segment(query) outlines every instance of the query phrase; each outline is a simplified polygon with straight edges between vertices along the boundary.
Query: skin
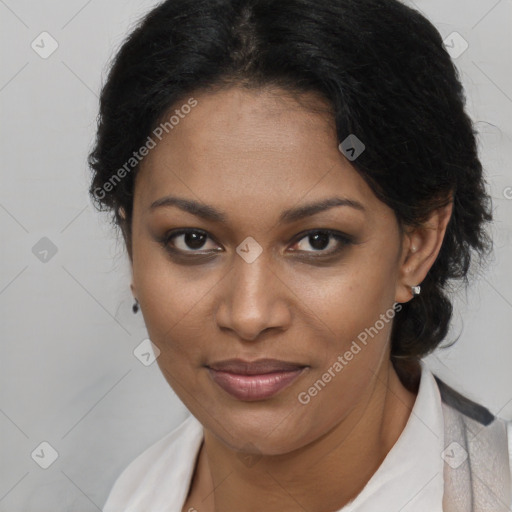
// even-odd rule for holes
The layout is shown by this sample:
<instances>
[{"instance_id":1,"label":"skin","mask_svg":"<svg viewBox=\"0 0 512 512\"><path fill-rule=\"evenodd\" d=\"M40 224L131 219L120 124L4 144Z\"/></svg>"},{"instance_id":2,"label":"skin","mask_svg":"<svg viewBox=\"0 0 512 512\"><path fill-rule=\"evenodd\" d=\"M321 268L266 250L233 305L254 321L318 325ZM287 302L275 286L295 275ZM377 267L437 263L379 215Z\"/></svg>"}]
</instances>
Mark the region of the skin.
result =
<instances>
[{"instance_id":1,"label":"skin","mask_svg":"<svg viewBox=\"0 0 512 512\"><path fill-rule=\"evenodd\" d=\"M402 385L389 359L390 321L367 344L306 406L297 400L347 350L360 333L371 326L397 302L412 300L411 286L421 283L437 257L451 212L451 205L436 211L421 228L400 230L393 211L382 203L339 150L334 122L315 95L304 95L300 103L280 89L245 90L235 86L227 89L193 94L199 104L164 137L142 162L135 185L131 248L132 292L139 301L151 341L160 349L159 368L178 396L204 427L204 441L197 457L193 479L183 511L292 511L328 512L342 507L362 490L403 431L417 396ZM204 364L237 357L247 360L272 358L309 365L307 369L292 385L269 399L251 402L234 399L213 382ZM359 202L365 211L340 205L288 224L277 222L283 210L335 196ZM151 203L170 194L210 205L226 214L225 222L208 221L173 206L150 209ZM207 232L203 245L187 245L182 234L167 243L185 254L174 258L161 240L171 229L192 228ZM352 237L354 243L342 244L332 237L319 250L304 231L330 229ZM238 255L235 249L250 235L263 250L251 264ZM193 251L211 255L193 260ZM338 253L318 257L339 247Z\"/></svg>"}]
</instances>

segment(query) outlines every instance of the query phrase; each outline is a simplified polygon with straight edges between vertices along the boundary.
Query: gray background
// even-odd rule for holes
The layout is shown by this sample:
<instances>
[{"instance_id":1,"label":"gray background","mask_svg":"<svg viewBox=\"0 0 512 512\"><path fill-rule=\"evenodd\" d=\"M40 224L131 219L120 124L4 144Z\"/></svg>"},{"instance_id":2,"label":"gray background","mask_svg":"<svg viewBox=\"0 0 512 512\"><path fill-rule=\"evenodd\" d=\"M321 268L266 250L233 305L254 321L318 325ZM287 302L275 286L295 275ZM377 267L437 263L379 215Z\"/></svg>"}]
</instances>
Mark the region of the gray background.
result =
<instances>
[{"instance_id":1,"label":"gray background","mask_svg":"<svg viewBox=\"0 0 512 512\"><path fill-rule=\"evenodd\" d=\"M90 0L46 1L0 0L2 59L0 74L1 135L0 242L0 313L2 349L0 364L0 512L99 511L116 477L135 456L182 421L187 412L162 377L156 364L145 367L132 352L147 337L141 315L133 316L128 262L121 242L100 214L93 209L87 194L89 175L85 160L93 140L98 97L108 61L138 18L157 2L146 0ZM467 50L455 59L466 89L469 113L478 125L481 155L494 201L496 220L493 230L496 248L494 260L484 273L476 277L469 293L458 295L451 337L462 334L455 346L427 358L430 367L446 381L504 418L512 419L511 323L512 311L512 169L512 79L511 64L512 0L416 0L415 4L436 26L444 38L456 31L470 44ZM30 45L44 30L50 33L60 46L45 60ZM37 465L51 454L38 446L45 440L58 452L58 459L46 470Z\"/></svg>"}]
</instances>

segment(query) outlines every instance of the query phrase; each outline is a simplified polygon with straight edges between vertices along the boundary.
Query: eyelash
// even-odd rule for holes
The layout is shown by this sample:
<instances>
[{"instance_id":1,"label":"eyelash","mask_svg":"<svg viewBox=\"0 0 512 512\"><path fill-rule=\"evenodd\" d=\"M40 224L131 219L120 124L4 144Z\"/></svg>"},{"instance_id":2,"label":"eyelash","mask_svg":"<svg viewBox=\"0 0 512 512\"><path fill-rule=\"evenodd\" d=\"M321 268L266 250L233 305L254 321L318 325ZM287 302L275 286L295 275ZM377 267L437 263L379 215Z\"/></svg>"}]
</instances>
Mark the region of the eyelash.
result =
<instances>
[{"instance_id":1,"label":"eyelash","mask_svg":"<svg viewBox=\"0 0 512 512\"><path fill-rule=\"evenodd\" d=\"M302 256L310 259L328 257L332 256L340 252L347 246L355 243L353 237L334 230L326 229L316 229L301 233L296 236L292 245L295 245L304 239L315 234L326 234L330 237L334 238L340 245L336 249L328 251L320 250L307 251L295 250L291 251L298 253ZM206 257L221 251L216 250L205 252L200 252L196 250L185 251L174 247L170 244L173 239L186 234L193 233L204 235L209 239L214 240L205 231L198 229L191 229L179 229L165 234L163 238L159 240L165 250L173 256L191 258ZM309 254L309 256L305 256L301 253Z\"/></svg>"}]
</instances>

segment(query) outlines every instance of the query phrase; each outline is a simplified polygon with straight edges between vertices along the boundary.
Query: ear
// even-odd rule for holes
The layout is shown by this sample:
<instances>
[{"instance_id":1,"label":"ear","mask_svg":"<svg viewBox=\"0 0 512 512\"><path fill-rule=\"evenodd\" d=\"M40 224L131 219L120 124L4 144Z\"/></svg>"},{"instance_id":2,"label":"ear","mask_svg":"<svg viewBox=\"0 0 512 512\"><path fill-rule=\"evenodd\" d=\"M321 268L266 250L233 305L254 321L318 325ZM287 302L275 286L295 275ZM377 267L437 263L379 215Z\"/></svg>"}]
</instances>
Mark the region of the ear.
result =
<instances>
[{"instance_id":1,"label":"ear","mask_svg":"<svg viewBox=\"0 0 512 512\"><path fill-rule=\"evenodd\" d=\"M130 285L133 297L136 298L136 294L135 289L133 282L133 261L131 251L130 241L127 233L126 222L126 213L123 207L118 208L119 217L121 218L120 225L123 236L125 243L125 247L127 247L127 251L129 259L132 276L132 281Z\"/></svg>"},{"instance_id":2,"label":"ear","mask_svg":"<svg viewBox=\"0 0 512 512\"><path fill-rule=\"evenodd\" d=\"M403 235L399 274L396 286L395 301L399 303L408 302L413 296L411 289L412 286L420 285L437 258L443 242L447 226L451 217L453 208L453 200L448 204L435 210L420 227L408 229Z\"/></svg>"}]
</instances>

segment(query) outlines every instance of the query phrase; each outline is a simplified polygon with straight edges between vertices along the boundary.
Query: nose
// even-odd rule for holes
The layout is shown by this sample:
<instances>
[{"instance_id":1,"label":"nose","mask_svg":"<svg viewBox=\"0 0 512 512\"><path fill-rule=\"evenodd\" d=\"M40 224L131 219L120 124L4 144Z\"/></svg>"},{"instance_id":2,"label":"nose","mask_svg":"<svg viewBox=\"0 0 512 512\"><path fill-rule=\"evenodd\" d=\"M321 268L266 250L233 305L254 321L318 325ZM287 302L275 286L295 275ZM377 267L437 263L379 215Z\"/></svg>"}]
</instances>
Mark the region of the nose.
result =
<instances>
[{"instance_id":1,"label":"nose","mask_svg":"<svg viewBox=\"0 0 512 512\"><path fill-rule=\"evenodd\" d=\"M290 293L284 282L273 268L262 253L255 261L249 263L237 255L228 276L223 281L216 316L218 327L224 330L228 329L236 334L238 338L248 341L253 341L259 338L262 332L273 329L277 331L285 330L289 327L291 318L290 304L287 298Z\"/></svg>"}]
</instances>

